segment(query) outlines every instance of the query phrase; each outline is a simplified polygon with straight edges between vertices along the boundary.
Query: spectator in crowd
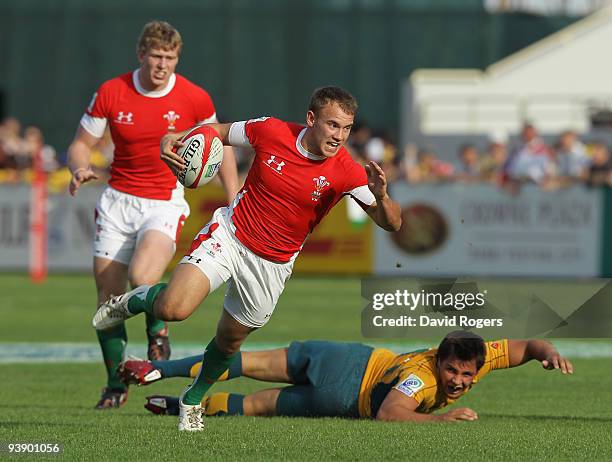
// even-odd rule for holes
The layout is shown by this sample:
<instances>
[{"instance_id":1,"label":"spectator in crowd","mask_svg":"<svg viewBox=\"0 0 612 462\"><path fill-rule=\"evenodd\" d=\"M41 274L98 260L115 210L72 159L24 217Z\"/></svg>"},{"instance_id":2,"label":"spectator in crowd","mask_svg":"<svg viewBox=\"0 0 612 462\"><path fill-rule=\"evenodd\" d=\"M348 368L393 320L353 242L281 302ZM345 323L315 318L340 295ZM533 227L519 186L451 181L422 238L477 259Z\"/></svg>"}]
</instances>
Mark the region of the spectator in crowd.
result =
<instances>
[{"instance_id":1,"label":"spectator in crowd","mask_svg":"<svg viewBox=\"0 0 612 462\"><path fill-rule=\"evenodd\" d=\"M354 160L365 165L367 161L366 146L371 137L371 129L367 124L361 121L354 124L346 147Z\"/></svg>"},{"instance_id":2,"label":"spectator in crowd","mask_svg":"<svg viewBox=\"0 0 612 462\"><path fill-rule=\"evenodd\" d=\"M21 137L21 124L18 119L11 117L5 118L0 126L0 145L3 169L16 170L17 168L17 158L22 149L23 141Z\"/></svg>"},{"instance_id":3,"label":"spectator in crowd","mask_svg":"<svg viewBox=\"0 0 612 462\"><path fill-rule=\"evenodd\" d=\"M473 182L480 179L480 156L475 146L471 144L464 144L460 146L458 154L459 164L455 177L456 180L467 182Z\"/></svg>"},{"instance_id":4,"label":"spectator in crowd","mask_svg":"<svg viewBox=\"0 0 612 462\"><path fill-rule=\"evenodd\" d=\"M59 165L56 158L56 152L54 148L49 145L45 144L44 136L40 128L34 126L30 126L25 129L24 134L22 153L25 158L29 159L29 164L32 165L33 160L38 153L40 152L41 166L44 171L48 173L52 172L58 169Z\"/></svg>"},{"instance_id":5,"label":"spectator in crowd","mask_svg":"<svg viewBox=\"0 0 612 462\"><path fill-rule=\"evenodd\" d=\"M383 130L379 130L367 141L364 147L365 156L367 161L373 161L379 164L385 173L389 182L396 181L399 175L399 161L397 153L397 149L389 133Z\"/></svg>"},{"instance_id":6,"label":"spectator in crowd","mask_svg":"<svg viewBox=\"0 0 612 462\"><path fill-rule=\"evenodd\" d=\"M531 124L527 124L523 127L521 135L522 143L517 150L515 150L510 158L506 168L509 178L513 180L524 181L530 181L546 187L548 182L555 176L556 168L552 158L552 152L550 148L540 137L535 127Z\"/></svg>"},{"instance_id":7,"label":"spectator in crowd","mask_svg":"<svg viewBox=\"0 0 612 462\"><path fill-rule=\"evenodd\" d=\"M503 180L504 176L504 167L507 161L507 135L500 133L494 133L490 135L488 148L486 154L481 158L480 165L480 177L483 181L496 184L500 184Z\"/></svg>"},{"instance_id":8,"label":"spectator in crowd","mask_svg":"<svg viewBox=\"0 0 612 462\"><path fill-rule=\"evenodd\" d=\"M4 135L3 126L0 125L0 170L5 170L14 169L14 164L13 159L8 153L5 147L4 142Z\"/></svg>"},{"instance_id":9,"label":"spectator in crowd","mask_svg":"<svg viewBox=\"0 0 612 462\"><path fill-rule=\"evenodd\" d=\"M606 145L602 142L598 142L593 144L591 148L592 152L592 157L586 180L587 185L594 187L603 186L612 186L612 164L609 151Z\"/></svg>"},{"instance_id":10,"label":"spectator in crowd","mask_svg":"<svg viewBox=\"0 0 612 462\"><path fill-rule=\"evenodd\" d=\"M591 162L590 158L583 143L578 138L575 132L569 130L563 132L559 138L556 147L556 154L557 172L564 183L584 180L587 176Z\"/></svg>"},{"instance_id":11,"label":"spectator in crowd","mask_svg":"<svg viewBox=\"0 0 612 462\"><path fill-rule=\"evenodd\" d=\"M407 147L405 154L404 162L407 180L412 183L433 183L447 181L452 179L454 172L454 168L450 163L444 162L438 159L436 153L431 149L423 149L417 153L413 147Z\"/></svg>"}]
</instances>

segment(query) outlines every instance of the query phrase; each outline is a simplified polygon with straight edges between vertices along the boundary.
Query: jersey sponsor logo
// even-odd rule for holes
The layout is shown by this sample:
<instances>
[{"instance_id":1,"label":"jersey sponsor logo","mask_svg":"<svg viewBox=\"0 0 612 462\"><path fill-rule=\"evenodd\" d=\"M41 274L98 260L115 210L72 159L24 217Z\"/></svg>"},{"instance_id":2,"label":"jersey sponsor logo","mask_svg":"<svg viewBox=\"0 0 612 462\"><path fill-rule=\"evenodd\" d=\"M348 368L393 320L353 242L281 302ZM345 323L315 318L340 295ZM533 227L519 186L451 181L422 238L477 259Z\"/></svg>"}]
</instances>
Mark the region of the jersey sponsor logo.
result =
<instances>
[{"instance_id":1,"label":"jersey sponsor logo","mask_svg":"<svg viewBox=\"0 0 612 462\"><path fill-rule=\"evenodd\" d=\"M170 110L165 114L164 113L163 118L167 120L168 124L168 131L173 131L177 130L175 125L178 119L180 119L180 115L175 112L175 111Z\"/></svg>"},{"instance_id":2,"label":"jersey sponsor logo","mask_svg":"<svg viewBox=\"0 0 612 462\"><path fill-rule=\"evenodd\" d=\"M499 344L497 342L493 342L492 344L491 342L491 346L493 349L497 349L499 348Z\"/></svg>"},{"instance_id":3,"label":"jersey sponsor logo","mask_svg":"<svg viewBox=\"0 0 612 462\"><path fill-rule=\"evenodd\" d=\"M279 174L282 175L281 171L283 167L285 164L285 162L281 160L280 162L276 160L276 155L271 155L269 159L263 162L274 171Z\"/></svg>"},{"instance_id":4,"label":"jersey sponsor logo","mask_svg":"<svg viewBox=\"0 0 612 462\"><path fill-rule=\"evenodd\" d=\"M314 177L313 180L315 183L315 189L311 195L311 199L316 202L318 201L322 194L323 189L330 185L330 184L329 180L328 182L325 176L320 176L318 177Z\"/></svg>"},{"instance_id":5,"label":"jersey sponsor logo","mask_svg":"<svg viewBox=\"0 0 612 462\"><path fill-rule=\"evenodd\" d=\"M424 383L419 377L414 374L410 374L404 381L395 387L399 391L411 397L418 391L424 387Z\"/></svg>"},{"instance_id":6,"label":"jersey sponsor logo","mask_svg":"<svg viewBox=\"0 0 612 462\"><path fill-rule=\"evenodd\" d=\"M134 113L130 112L119 111L114 121L119 124L133 125L134 124L133 119L133 114Z\"/></svg>"}]
</instances>

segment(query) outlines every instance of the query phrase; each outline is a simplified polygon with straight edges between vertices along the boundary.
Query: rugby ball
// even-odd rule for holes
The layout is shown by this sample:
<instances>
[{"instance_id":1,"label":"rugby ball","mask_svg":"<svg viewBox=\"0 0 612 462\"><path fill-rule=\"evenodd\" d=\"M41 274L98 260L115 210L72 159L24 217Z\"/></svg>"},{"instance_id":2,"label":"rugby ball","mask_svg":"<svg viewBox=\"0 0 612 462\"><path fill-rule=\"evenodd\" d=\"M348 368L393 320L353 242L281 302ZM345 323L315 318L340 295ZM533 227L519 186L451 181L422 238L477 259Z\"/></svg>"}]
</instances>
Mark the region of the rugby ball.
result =
<instances>
[{"instance_id":1,"label":"rugby ball","mask_svg":"<svg viewBox=\"0 0 612 462\"><path fill-rule=\"evenodd\" d=\"M177 150L177 154L185 161L185 169L177 175L178 181L187 188L196 188L206 184L211 181L217 173L221 164L223 157L223 144L217 132L211 126L203 125L193 129L184 136L181 140L185 145Z\"/></svg>"}]
</instances>

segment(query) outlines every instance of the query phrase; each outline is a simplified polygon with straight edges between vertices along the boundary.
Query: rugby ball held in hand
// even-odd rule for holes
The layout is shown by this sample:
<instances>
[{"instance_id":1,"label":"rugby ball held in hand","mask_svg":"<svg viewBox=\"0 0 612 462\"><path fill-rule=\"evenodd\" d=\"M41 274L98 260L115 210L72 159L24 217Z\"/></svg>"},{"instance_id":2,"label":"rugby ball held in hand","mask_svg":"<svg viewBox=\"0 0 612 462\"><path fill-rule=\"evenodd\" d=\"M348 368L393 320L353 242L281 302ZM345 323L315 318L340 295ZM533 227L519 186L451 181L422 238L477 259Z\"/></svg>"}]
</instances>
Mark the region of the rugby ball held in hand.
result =
<instances>
[{"instance_id":1,"label":"rugby ball held in hand","mask_svg":"<svg viewBox=\"0 0 612 462\"><path fill-rule=\"evenodd\" d=\"M203 125L193 129L184 136L181 140L185 145L177 150L177 154L185 161L185 169L177 175L178 181L184 186L188 188L196 188L210 182L217 173L221 164L223 157L223 144L217 132L211 126Z\"/></svg>"}]
</instances>

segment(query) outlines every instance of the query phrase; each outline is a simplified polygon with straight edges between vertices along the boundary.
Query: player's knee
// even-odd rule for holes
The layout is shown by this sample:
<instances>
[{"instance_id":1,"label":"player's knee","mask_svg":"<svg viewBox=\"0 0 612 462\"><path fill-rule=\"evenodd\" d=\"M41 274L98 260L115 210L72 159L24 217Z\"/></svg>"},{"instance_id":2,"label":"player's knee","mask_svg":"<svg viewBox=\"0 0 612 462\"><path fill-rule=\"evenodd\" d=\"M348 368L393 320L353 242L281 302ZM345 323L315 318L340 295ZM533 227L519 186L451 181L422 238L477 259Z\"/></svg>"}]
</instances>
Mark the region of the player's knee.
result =
<instances>
[{"instance_id":1,"label":"player's knee","mask_svg":"<svg viewBox=\"0 0 612 462\"><path fill-rule=\"evenodd\" d=\"M165 321L171 321L173 322L182 321L188 318L194 310L185 300L162 296L156 301L155 308L155 313L156 317Z\"/></svg>"},{"instance_id":2,"label":"player's knee","mask_svg":"<svg viewBox=\"0 0 612 462\"><path fill-rule=\"evenodd\" d=\"M217 336L216 341L218 349L224 354L228 356L232 355L240 351L241 344L243 343L243 339L233 338L229 338L225 336Z\"/></svg>"}]
</instances>

